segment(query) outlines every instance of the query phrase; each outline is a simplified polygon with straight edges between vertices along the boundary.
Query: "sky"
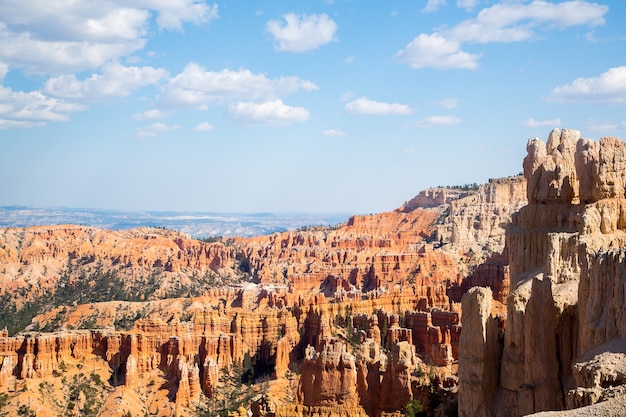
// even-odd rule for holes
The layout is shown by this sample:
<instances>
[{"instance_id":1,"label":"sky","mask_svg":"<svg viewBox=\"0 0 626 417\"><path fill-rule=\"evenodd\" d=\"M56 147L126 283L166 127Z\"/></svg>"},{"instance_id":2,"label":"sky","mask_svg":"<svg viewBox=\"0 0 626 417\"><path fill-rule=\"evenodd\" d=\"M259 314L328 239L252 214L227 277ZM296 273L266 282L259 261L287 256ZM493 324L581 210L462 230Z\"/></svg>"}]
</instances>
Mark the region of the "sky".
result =
<instances>
[{"instance_id":1,"label":"sky","mask_svg":"<svg viewBox=\"0 0 626 417\"><path fill-rule=\"evenodd\" d=\"M0 13L0 204L126 210L240 212L376 213L395 209L427 187L476 183L521 172L528 138L546 139L553 128L575 128L588 138L615 136L626 139L626 4L623 0L571 1L524 0L254 1L161 0L1 0Z\"/></svg>"}]
</instances>

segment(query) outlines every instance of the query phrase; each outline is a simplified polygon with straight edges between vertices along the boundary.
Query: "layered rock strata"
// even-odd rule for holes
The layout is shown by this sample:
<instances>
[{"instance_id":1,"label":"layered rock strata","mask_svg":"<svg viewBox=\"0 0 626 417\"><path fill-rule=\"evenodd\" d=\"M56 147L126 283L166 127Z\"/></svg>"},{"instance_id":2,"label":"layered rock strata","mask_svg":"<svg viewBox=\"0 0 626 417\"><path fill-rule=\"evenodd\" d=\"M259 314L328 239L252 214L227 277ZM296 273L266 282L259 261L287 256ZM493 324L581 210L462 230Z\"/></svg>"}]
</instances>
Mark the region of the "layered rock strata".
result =
<instances>
[{"instance_id":1,"label":"layered rock strata","mask_svg":"<svg viewBox=\"0 0 626 417\"><path fill-rule=\"evenodd\" d=\"M507 319L499 370L482 383L497 387L497 397L473 388L472 379L460 378L460 391L469 397L459 403L459 415L518 416L546 410L555 410L588 405L603 397L603 393L624 384L620 368L598 365L623 358L624 340L626 336L625 250L626 236L626 145L616 138L606 137L596 142L581 138L579 132L571 130L553 130L546 143L538 139L530 140L527 147L528 154L524 161L524 175L527 181L528 205L513 216L512 226L507 232L507 244L510 256L511 292L507 301ZM470 341L468 349L490 351L498 348L496 342L483 338ZM459 375L471 372L473 359L462 354L459 363ZM477 319L464 311L463 326ZM479 413L473 404L482 404Z\"/></svg>"},{"instance_id":2,"label":"layered rock strata","mask_svg":"<svg viewBox=\"0 0 626 417\"><path fill-rule=\"evenodd\" d=\"M113 392L106 401L122 414L133 407L121 404L147 404L145 412L169 415L220 401L231 395L224 387L238 387L232 379L246 363L253 362L253 375L272 379L270 391L284 400L289 394L297 403L291 406L285 400L271 407L275 415L391 415L403 412L406 404L417 397L416 386L454 373L460 349L460 309L450 294L468 287L463 278L490 285L499 296L506 297L508 275L502 228L520 202L525 183L515 176L463 191L444 188L426 191L396 211L368 216L353 216L346 224L331 228L314 228L253 238L204 243L171 231L151 228L111 232L80 226L56 226L0 230L0 295L11 320L22 312L35 315L28 331L9 338L19 327L0 333L0 391L19 392L12 401L39 405L44 410L46 400L30 394L38 384L60 384L62 377L79 376L89 362ZM295 387L292 395L279 386L286 380ZM67 330L82 327L97 328L90 330ZM428 392L418 399L428 401Z\"/></svg>"}]
</instances>

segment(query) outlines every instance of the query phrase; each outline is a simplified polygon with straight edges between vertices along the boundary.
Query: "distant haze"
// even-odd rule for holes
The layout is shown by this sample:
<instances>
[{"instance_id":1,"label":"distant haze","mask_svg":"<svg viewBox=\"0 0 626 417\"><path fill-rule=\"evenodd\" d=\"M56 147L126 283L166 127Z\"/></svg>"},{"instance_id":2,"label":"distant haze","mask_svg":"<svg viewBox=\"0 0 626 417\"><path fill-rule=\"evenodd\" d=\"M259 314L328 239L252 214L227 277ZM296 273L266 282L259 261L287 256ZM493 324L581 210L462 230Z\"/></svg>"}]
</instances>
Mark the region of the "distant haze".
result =
<instances>
[{"instance_id":1,"label":"distant haze","mask_svg":"<svg viewBox=\"0 0 626 417\"><path fill-rule=\"evenodd\" d=\"M332 226L345 222L349 219L349 214L329 214L285 213L278 214L266 213L245 214L237 213L148 212L126 212L107 210L73 209L63 208L43 208L20 206L0 207L0 227L22 227L67 224L75 224L113 230L121 230L146 226L153 227L162 227L188 234L194 238L219 236L230 237L234 236L249 237L318 225Z\"/></svg>"}]
</instances>

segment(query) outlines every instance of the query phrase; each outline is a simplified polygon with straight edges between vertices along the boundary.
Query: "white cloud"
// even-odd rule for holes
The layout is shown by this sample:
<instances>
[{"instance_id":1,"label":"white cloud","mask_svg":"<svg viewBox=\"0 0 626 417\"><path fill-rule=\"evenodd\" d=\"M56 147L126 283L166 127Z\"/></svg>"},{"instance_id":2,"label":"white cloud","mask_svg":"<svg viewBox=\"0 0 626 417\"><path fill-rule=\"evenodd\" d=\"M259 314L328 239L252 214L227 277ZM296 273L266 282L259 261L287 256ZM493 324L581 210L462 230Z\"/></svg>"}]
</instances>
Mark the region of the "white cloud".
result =
<instances>
[{"instance_id":1,"label":"white cloud","mask_svg":"<svg viewBox=\"0 0 626 417\"><path fill-rule=\"evenodd\" d=\"M407 115L412 113L410 106L403 104L379 102L368 99L364 97L362 97L350 102L345 105L346 110L350 113L356 114L379 115Z\"/></svg>"},{"instance_id":2,"label":"white cloud","mask_svg":"<svg viewBox=\"0 0 626 417\"><path fill-rule=\"evenodd\" d=\"M606 23L603 17L608 10L608 6L600 5L583 1L568 1L556 4L540 0L535 0L528 4L518 3L508 3L498 4L480 11L476 18L467 20L445 32L445 36L460 42L475 42L479 43L498 42L514 42L526 40L535 37L535 29L539 27L546 29L564 28L581 25L594 27Z\"/></svg>"},{"instance_id":3,"label":"white cloud","mask_svg":"<svg viewBox=\"0 0 626 417\"><path fill-rule=\"evenodd\" d=\"M425 7L421 10L424 13L430 13L438 11L440 7L444 6L447 4L446 0L428 0L428 2Z\"/></svg>"},{"instance_id":4,"label":"white cloud","mask_svg":"<svg viewBox=\"0 0 626 417\"><path fill-rule=\"evenodd\" d=\"M478 66L477 61L480 55L467 53L461 50L460 43L456 41L448 39L437 33L431 35L421 34L408 44L407 47L397 52L395 57L399 62L408 64L411 68L417 68L430 67L440 69L447 69L451 68L464 69L474 69Z\"/></svg>"},{"instance_id":5,"label":"white cloud","mask_svg":"<svg viewBox=\"0 0 626 417\"><path fill-rule=\"evenodd\" d=\"M125 40L134 40L144 36L147 32L150 15L150 11L146 9L127 7L127 2L119 2L103 0L94 3L84 0L60 2L50 2L43 0L35 0L27 2L16 0L4 0L0 5L0 14L4 23L10 28L14 28L21 33L28 34L35 39L56 41L75 42L113 43Z\"/></svg>"},{"instance_id":6,"label":"white cloud","mask_svg":"<svg viewBox=\"0 0 626 417\"><path fill-rule=\"evenodd\" d=\"M210 131L215 129L215 126L207 122L202 122L195 127L194 126L193 131L198 132L205 132Z\"/></svg>"},{"instance_id":7,"label":"white cloud","mask_svg":"<svg viewBox=\"0 0 626 417\"><path fill-rule=\"evenodd\" d=\"M94 74L85 80L79 81L75 75L66 75L50 78L45 85L44 91L54 97L78 100L95 101L100 101L108 98L129 96L133 91L142 87L159 82L167 76L167 70L150 67L127 67L115 62L104 65L101 74Z\"/></svg>"},{"instance_id":8,"label":"white cloud","mask_svg":"<svg viewBox=\"0 0 626 417\"><path fill-rule=\"evenodd\" d=\"M208 6L204 1L192 0L100 0L96 2L85 0L77 0L64 2L5 0L0 3L0 45L0 59L13 68L21 68L31 73L44 74L60 74L95 69L107 62L127 56L143 48L150 33L151 17L156 14L156 22L160 29L181 30L184 22L202 24L217 17L217 5Z\"/></svg>"},{"instance_id":9,"label":"white cloud","mask_svg":"<svg viewBox=\"0 0 626 417\"><path fill-rule=\"evenodd\" d=\"M152 124L148 126L137 128L136 132L137 136L142 137L154 137L160 134L165 133L172 131L178 130L182 127L179 125L169 125L162 123L158 122Z\"/></svg>"},{"instance_id":10,"label":"white cloud","mask_svg":"<svg viewBox=\"0 0 626 417\"><path fill-rule=\"evenodd\" d=\"M278 51L297 52L304 52L316 49L320 46L336 40L335 34L337 30L337 24L325 14L317 15L304 15L300 16L293 13L290 13L283 16L285 20L285 24L278 20L271 20L267 22L266 29L274 38L277 43L274 48Z\"/></svg>"},{"instance_id":11,"label":"white cloud","mask_svg":"<svg viewBox=\"0 0 626 417\"><path fill-rule=\"evenodd\" d=\"M447 109L453 109L458 108L459 104L459 99L457 98L444 98L446 99L438 100L434 101L433 103L439 106L443 107Z\"/></svg>"},{"instance_id":12,"label":"white cloud","mask_svg":"<svg viewBox=\"0 0 626 417\"><path fill-rule=\"evenodd\" d=\"M555 128L561 126L561 121L559 118L550 120L535 120L534 118L530 118L521 124L524 126L533 128L538 127L550 127Z\"/></svg>"},{"instance_id":13,"label":"white cloud","mask_svg":"<svg viewBox=\"0 0 626 417\"><path fill-rule=\"evenodd\" d=\"M454 116L431 116L424 119L417 121L415 125L418 127L423 128L438 126L442 126L458 124L462 121L458 117Z\"/></svg>"},{"instance_id":14,"label":"white cloud","mask_svg":"<svg viewBox=\"0 0 626 417\"><path fill-rule=\"evenodd\" d=\"M355 58L354 56L350 56L344 59L344 63L345 63L349 64L354 62Z\"/></svg>"},{"instance_id":15,"label":"white cloud","mask_svg":"<svg viewBox=\"0 0 626 417\"><path fill-rule=\"evenodd\" d=\"M457 0L457 7L467 9L465 10L470 11L474 9L478 2L477 0Z\"/></svg>"},{"instance_id":16,"label":"white cloud","mask_svg":"<svg viewBox=\"0 0 626 417\"><path fill-rule=\"evenodd\" d=\"M344 131L335 129L328 129L326 130L325 130L321 133L325 136L334 137L345 137L346 135L346 133Z\"/></svg>"},{"instance_id":17,"label":"white cloud","mask_svg":"<svg viewBox=\"0 0 626 417\"><path fill-rule=\"evenodd\" d=\"M8 66L6 63L0 62L0 84L2 83L8 72Z\"/></svg>"},{"instance_id":18,"label":"white cloud","mask_svg":"<svg viewBox=\"0 0 626 417\"><path fill-rule=\"evenodd\" d=\"M258 124L270 126L287 126L299 122L304 122L308 120L310 116L310 112L302 107L294 107L283 104L281 100L277 99L259 104L248 102L242 102L230 105L228 109L228 114L231 119L244 124Z\"/></svg>"},{"instance_id":19,"label":"white cloud","mask_svg":"<svg viewBox=\"0 0 626 417\"><path fill-rule=\"evenodd\" d=\"M355 97L355 93L351 91L347 91L349 92L344 93L340 96L339 101L344 102L351 100Z\"/></svg>"},{"instance_id":20,"label":"white cloud","mask_svg":"<svg viewBox=\"0 0 626 417\"><path fill-rule=\"evenodd\" d=\"M620 66L611 68L605 72L596 77L586 78L578 78L568 85L556 86L547 97L548 101L580 103L590 103L621 104L626 103L626 66Z\"/></svg>"},{"instance_id":21,"label":"white cloud","mask_svg":"<svg viewBox=\"0 0 626 417\"><path fill-rule=\"evenodd\" d=\"M226 104L238 101L246 101L257 102L273 100L302 90L307 91L317 90L319 87L313 83L296 77L282 77L275 79L270 79L262 74L254 74L248 70L242 69L238 71L224 70L218 72L208 71L198 64L190 63L185 68L183 72L172 78L164 89L158 102L164 106L205 108L210 104Z\"/></svg>"},{"instance_id":22,"label":"white cloud","mask_svg":"<svg viewBox=\"0 0 626 417\"><path fill-rule=\"evenodd\" d=\"M149 0L143 2L147 7L156 9L158 12L158 16L156 20L159 28L169 30L182 30L183 23L188 22L198 25L212 21L218 17L218 4L208 5L203 1L191 0L171 0L167 1Z\"/></svg>"},{"instance_id":23,"label":"white cloud","mask_svg":"<svg viewBox=\"0 0 626 417\"><path fill-rule=\"evenodd\" d=\"M451 28L443 27L438 29L430 35L423 33L414 38L405 48L397 52L395 57L399 62L407 64L414 68L430 67L440 69L456 68L463 69L473 69L477 67L480 54L470 54L463 50L463 43L517 42L535 38L537 28L544 31L579 26L597 26L605 23L604 16L608 10L608 6L577 0L553 3L542 0L534 0L529 3L515 2L500 3L481 10L475 18L468 19ZM475 0L459 0L456 5L470 9L477 5ZM435 1L432 8L440 4Z\"/></svg>"},{"instance_id":24,"label":"white cloud","mask_svg":"<svg viewBox=\"0 0 626 417\"><path fill-rule=\"evenodd\" d=\"M6 87L0 86L0 119L5 120L3 126L10 126L12 125L25 127L30 124L39 126L38 122L59 121L67 121L72 113L84 110L87 108L81 104L71 103L44 95L41 91L34 91L28 92L14 91Z\"/></svg>"},{"instance_id":25,"label":"white cloud","mask_svg":"<svg viewBox=\"0 0 626 417\"><path fill-rule=\"evenodd\" d=\"M46 74L56 74L94 69L111 60L127 55L144 47L146 41L142 39L107 43L101 43L86 41L52 41L35 39L31 33L11 33L0 21L0 42L3 46L0 50L0 60L8 63L11 67L22 68L31 73Z\"/></svg>"},{"instance_id":26,"label":"white cloud","mask_svg":"<svg viewBox=\"0 0 626 417\"><path fill-rule=\"evenodd\" d=\"M20 128L25 128L40 127L45 125L45 123L41 122L20 121L16 120L9 120L0 118L0 130L6 130Z\"/></svg>"},{"instance_id":27,"label":"white cloud","mask_svg":"<svg viewBox=\"0 0 626 417\"><path fill-rule=\"evenodd\" d=\"M144 112L133 115L133 119L140 121L146 120L150 120L169 117L171 113L162 112L161 110L156 109L152 109Z\"/></svg>"}]
</instances>

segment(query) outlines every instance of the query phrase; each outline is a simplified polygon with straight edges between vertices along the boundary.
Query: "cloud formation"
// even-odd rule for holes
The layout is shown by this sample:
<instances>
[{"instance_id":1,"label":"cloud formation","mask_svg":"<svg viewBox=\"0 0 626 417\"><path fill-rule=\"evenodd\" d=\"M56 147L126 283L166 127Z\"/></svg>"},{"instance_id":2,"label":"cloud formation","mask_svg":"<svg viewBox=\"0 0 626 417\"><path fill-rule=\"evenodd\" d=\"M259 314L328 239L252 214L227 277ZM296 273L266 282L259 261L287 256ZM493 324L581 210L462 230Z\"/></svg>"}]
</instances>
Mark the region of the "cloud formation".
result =
<instances>
[{"instance_id":1,"label":"cloud formation","mask_svg":"<svg viewBox=\"0 0 626 417\"><path fill-rule=\"evenodd\" d=\"M400 62L415 68L429 67L439 69L476 69L481 54L469 53L463 50L463 43L483 44L492 42L511 43L537 38L537 30L562 29L577 26L585 26L594 27L605 23L604 16L608 11L608 6L577 0L553 3L542 0L534 0L529 3L507 2L491 6L480 11L475 18L468 19L451 28L438 28L431 35L423 33L414 38L407 46L396 53L395 58ZM459 0L456 5L470 10L477 4L474 0ZM433 1L432 8L443 3Z\"/></svg>"},{"instance_id":2,"label":"cloud formation","mask_svg":"<svg viewBox=\"0 0 626 417\"><path fill-rule=\"evenodd\" d=\"M158 122L152 124L148 126L137 128L136 132L137 136L142 137L154 137L160 134L166 133L172 131L178 130L182 127L179 125L169 125L162 123Z\"/></svg>"},{"instance_id":3,"label":"cloud formation","mask_svg":"<svg viewBox=\"0 0 626 417\"><path fill-rule=\"evenodd\" d=\"M181 73L172 78L164 88L158 101L160 105L167 107L182 107L205 108L210 104L227 104L235 102L259 102L272 100L292 94L301 90L308 91L317 90L319 87L313 83L293 76L270 79L262 74L255 74L245 69L234 71L226 69L221 71L207 71L197 63L189 63Z\"/></svg>"},{"instance_id":4,"label":"cloud formation","mask_svg":"<svg viewBox=\"0 0 626 417\"><path fill-rule=\"evenodd\" d=\"M266 31L272 35L275 41L275 51L295 52L296 53L314 50L325 44L329 43L336 40L335 34L338 28L336 22L330 18L325 14L317 15L313 14L309 15L297 15L293 13L284 14L285 23L278 20L271 20L266 23Z\"/></svg>"},{"instance_id":5,"label":"cloud formation","mask_svg":"<svg viewBox=\"0 0 626 417\"><path fill-rule=\"evenodd\" d=\"M0 3L0 44L5 45L0 50L0 60L6 62L13 68L22 68L32 74L57 74L94 70L106 63L131 54L141 49L146 45L151 18L156 14L156 22L160 30L182 30L182 24L187 22L201 24L217 18L217 5L207 5L204 1L192 0L174 0L165 2L157 0L140 0L129 2L118 0L101 0L95 3L84 0L68 2L37 2L36 7L30 2L7 0Z\"/></svg>"},{"instance_id":6,"label":"cloud formation","mask_svg":"<svg viewBox=\"0 0 626 417\"><path fill-rule=\"evenodd\" d=\"M326 130L325 130L321 133L325 136L332 137L345 137L346 135L346 133L344 131L336 129L328 129Z\"/></svg>"},{"instance_id":7,"label":"cloud formation","mask_svg":"<svg viewBox=\"0 0 626 417\"><path fill-rule=\"evenodd\" d=\"M558 86L553 89L547 98L550 101L565 103L590 103L621 104L626 103L626 66L620 66L611 68L605 72L596 77L584 78L583 77L575 79L571 84L567 85Z\"/></svg>"},{"instance_id":8,"label":"cloud formation","mask_svg":"<svg viewBox=\"0 0 626 417\"><path fill-rule=\"evenodd\" d=\"M207 122L202 122L195 127L194 126L193 131L198 132L205 132L210 131L215 129L215 126Z\"/></svg>"},{"instance_id":9,"label":"cloud formation","mask_svg":"<svg viewBox=\"0 0 626 417\"><path fill-rule=\"evenodd\" d=\"M421 11L424 13L432 13L438 11L440 7L446 6L447 3L446 0L428 0L427 4L426 5Z\"/></svg>"},{"instance_id":10,"label":"cloud formation","mask_svg":"<svg viewBox=\"0 0 626 417\"><path fill-rule=\"evenodd\" d=\"M431 35L420 34L403 49L397 52L395 56L398 62L407 64L413 68L418 68L429 67L439 69L447 69L451 68L460 69L473 69L477 68L480 55L467 53L461 50L460 42L446 38L440 34L436 33Z\"/></svg>"},{"instance_id":11,"label":"cloud formation","mask_svg":"<svg viewBox=\"0 0 626 417\"><path fill-rule=\"evenodd\" d=\"M150 67L126 67L114 61L103 66L101 74L92 74L89 78L79 81L75 75L71 74L51 78L45 83L44 91L53 97L94 102L116 97L126 97L139 88L159 82L167 77L167 70Z\"/></svg>"},{"instance_id":12,"label":"cloud formation","mask_svg":"<svg viewBox=\"0 0 626 417\"><path fill-rule=\"evenodd\" d=\"M364 97L362 97L353 101L346 103L345 108L348 112L353 114L374 115L407 115L412 113L411 107L405 104L381 102L370 100Z\"/></svg>"},{"instance_id":13,"label":"cloud formation","mask_svg":"<svg viewBox=\"0 0 626 417\"><path fill-rule=\"evenodd\" d=\"M80 104L68 102L54 98L48 97L40 91L23 92L0 86L0 120L3 120L2 125L6 127L23 127L40 126L42 122L57 121L67 121L72 113L84 110L87 108Z\"/></svg>"},{"instance_id":14,"label":"cloud formation","mask_svg":"<svg viewBox=\"0 0 626 417\"><path fill-rule=\"evenodd\" d=\"M270 101L258 104L249 102L242 102L230 105L228 108L228 116L235 121L244 124L258 124L279 127L288 126L295 123L308 121L311 112L301 107L294 107L286 105L279 99L276 100Z\"/></svg>"}]
</instances>

